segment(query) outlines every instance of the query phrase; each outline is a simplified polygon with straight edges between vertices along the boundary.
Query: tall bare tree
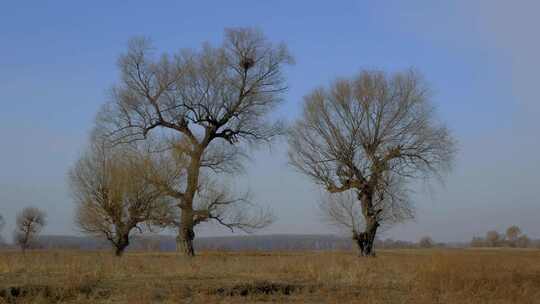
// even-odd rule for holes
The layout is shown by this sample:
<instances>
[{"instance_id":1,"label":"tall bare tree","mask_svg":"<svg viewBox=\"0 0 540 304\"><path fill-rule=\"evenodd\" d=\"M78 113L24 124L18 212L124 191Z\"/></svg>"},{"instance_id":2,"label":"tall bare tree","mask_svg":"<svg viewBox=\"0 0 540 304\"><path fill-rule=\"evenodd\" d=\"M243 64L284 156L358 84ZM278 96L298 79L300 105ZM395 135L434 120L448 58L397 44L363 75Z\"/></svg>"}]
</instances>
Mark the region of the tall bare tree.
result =
<instances>
[{"instance_id":1,"label":"tall bare tree","mask_svg":"<svg viewBox=\"0 0 540 304\"><path fill-rule=\"evenodd\" d=\"M419 241L419 243L418 243L421 248L430 248L434 247L435 243L431 237L429 236L423 236Z\"/></svg>"},{"instance_id":2,"label":"tall bare tree","mask_svg":"<svg viewBox=\"0 0 540 304\"><path fill-rule=\"evenodd\" d=\"M194 235L193 228L199 217L194 205L201 186L198 178L206 171L217 173L238 173L239 158L243 155L242 144L253 144L269 141L284 130L281 123L270 119L268 114L282 101L282 95L287 89L282 67L293 62L284 44L273 45L258 31L251 29L228 29L225 33L225 39L221 47L213 47L206 43L200 51L183 50L172 56L165 54L156 59L148 41L144 39L135 39L130 42L128 50L119 60L121 82L113 88L111 101L105 105L98 119L101 125L109 130L108 136L112 143L130 142L146 138L150 133L159 132L177 135L187 164L184 174L185 178L171 194L177 201L179 223L178 234L180 247L185 254L194 255L192 242Z\"/></svg>"},{"instance_id":3,"label":"tall bare tree","mask_svg":"<svg viewBox=\"0 0 540 304\"><path fill-rule=\"evenodd\" d=\"M485 239L487 243L490 247L496 247L500 246L502 241L503 241L504 237L496 231L495 230L491 230L487 232L486 231L486 235Z\"/></svg>"},{"instance_id":4,"label":"tall bare tree","mask_svg":"<svg viewBox=\"0 0 540 304\"><path fill-rule=\"evenodd\" d=\"M23 253L31 246L43 228L46 224L46 216L45 212L37 208L33 207L26 207L17 215L16 222L16 227L14 233L14 243L18 245L22 249Z\"/></svg>"},{"instance_id":5,"label":"tall bare tree","mask_svg":"<svg viewBox=\"0 0 540 304\"><path fill-rule=\"evenodd\" d=\"M518 226L514 225L511 226L506 229L506 240L508 241L508 245L512 247L516 247L517 246L517 242L521 234L522 233L520 228Z\"/></svg>"},{"instance_id":6,"label":"tall bare tree","mask_svg":"<svg viewBox=\"0 0 540 304\"><path fill-rule=\"evenodd\" d=\"M130 242L130 234L134 231L142 232L150 228L151 223L165 214L170 207L170 202L159 189L150 183L148 161L143 153L131 147L123 146L112 148L105 146L101 140L95 139L90 148L81 158L71 170L69 174L70 186L77 206L76 217L76 223L83 232L100 237L104 237L114 246L116 255L121 256Z\"/></svg>"},{"instance_id":7,"label":"tall bare tree","mask_svg":"<svg viewBox=\"0 0 540 304\"><path fill-rule=\"evenodd\" d=\"M416 72L410 71L389 75L376 71L364 71L353 79L341 79L336 81L328 88L320 88L305 97L303 115L291 129L289 138L290 150L289 154L291 164L302 173L310 177L331 193L353 191L357 197L364 220L364 231L357 236L362 245L364 255L374 255L373 244L377 230L384 216L391 215L397 218L410 213L402 211L408 209L407 182L417 178L427 178L449 169L455 152L454 142L446 127L437 120L428 92L428 88Z\"/></svg>"},{"instance_id":8,"label":"tall bare tree","mask_svg":"<svg viewBox=\"0 0 540 304\"><path fill-rule=\"evenodd\" d=\"M202 171L199 176L198 187L192 202L192 211L193 218L192 229L202 223L213 221L233 231L237 229L249 233L267 226L273 222L274 217L270 210L262 208L251 202L249 193L239 195L233 191L231 186L221 184L216 181L217 176L212 172ZM170 145L164 145L170 149L160 149L160 152L151 154L149 180L167 196L174 198L182 191L186 184L189 171L185 170L190 161L190 156L186 157L185 146L181 144L182 140L174 139ZM182 215L183 209L179 212L173 208L169 208L154 221L154 225L178 229L183 229ZM185 244L185 241L180 234L177 238L178 250L191 256L195 254L192 244ZM220 164L216 162L215 165L226 166L239 166L239 164L229 163ZM191 240L195 237L192 231Z\"/></svg>"}]
</instances>

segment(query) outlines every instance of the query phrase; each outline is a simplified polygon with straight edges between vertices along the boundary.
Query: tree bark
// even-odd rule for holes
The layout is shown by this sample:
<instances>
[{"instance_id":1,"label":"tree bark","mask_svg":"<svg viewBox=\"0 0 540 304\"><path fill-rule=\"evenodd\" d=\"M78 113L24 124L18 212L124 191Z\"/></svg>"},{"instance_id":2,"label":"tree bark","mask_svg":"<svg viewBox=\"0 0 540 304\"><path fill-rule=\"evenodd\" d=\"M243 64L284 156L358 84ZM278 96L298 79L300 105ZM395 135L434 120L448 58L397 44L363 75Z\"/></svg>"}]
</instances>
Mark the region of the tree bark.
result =
<instances>
[{"instance_id":1,"label":"tree bark","mask_svg":"<svg viewBox=\"0 0 540 304\"><path fill-rule=\"evenodd\" d=\"M129 246L129 236L127 235L121 235L117 241L115 247L115 256L119 257L123 256L124 253L126 248Z\"/></svg>"},{"instance_id":2,"label":"tree bark","mask_svg":"<svg viewBox=\"0 0 540 304\"><path fill-rule=\"evenodd\" d=\"M193 215L191 210L182 210L181 224L179 228L177 239L177 251L182 255L189 257L194 257L195 253L193 245L193 240L195 235L194 230Z\"/></svg>"},{"instance_id":3,"label":"tree bark","mask_svg":"<svg viewBox=\"0 0 540 304\"><path fill-rule=\"evenodd\" d=\"M194 229L195 224L194 220L193 201L194 198L199 186L199 178L201 159L205 146L201 146L195 147L195 151L191 155L191 162L188 171L186 192L184 194L183 203L181 206L181 214L180 225L177 238L177 252L182 255L189 257L194 257L195 253L193 245L193 240L195 236Z\"/></svg>"},{"instance_id":4,"label":"tree bark","mask_svg":"<svg viewBox=\"0 0 540 304\"><path fill-rule=\"evenodd\" d=\"M379 223L378 216L381 210L374 210L372 199L372 192L368 190L359 193L359 199L362 207L362 211L366 225L365 226L365 230L362 232L357 234L354 238L356 241L362 256L368 256L375 257L374 244L377 230L380 225Z\"/></svg>"},{"instance_id":5,"label":"tree bark","mask_svg":"<svg viewBox=\"0 0 540 304\"><path fill-rule=\"evenodd\" d=\"M367 219L366 220L366 226L365 231L361 234L363 234L363 250L362 255L365 256L375 256L374 245L375 238L377 230L379 226L379 224L375 217L371 217Z\"/></svg>"},{"instance_id":6,"label":"tree bark","mask_svg":"<svg viewBox=\"0 0 540 304\"><path fill-rule=\"evenodd\" d=\"M189 257L194 257L195 255L194 249L193 245L194 233L192 228L185 227L181 227L177 239L177 251L182 255Z\"/></svg>"},{"instance_id":7,"label":"tree bark","mask_svg":"<svg viewBox=\"0 0 540 304\"><path fill-rule=\"evenodd\" d=\"M359 233L355 231L353 231L353 237L352 237L356 245L357 245L358 253L359 256L363 256L364 250L364 240L363 242L364 233Z\"/></svg>"}]
</instances>

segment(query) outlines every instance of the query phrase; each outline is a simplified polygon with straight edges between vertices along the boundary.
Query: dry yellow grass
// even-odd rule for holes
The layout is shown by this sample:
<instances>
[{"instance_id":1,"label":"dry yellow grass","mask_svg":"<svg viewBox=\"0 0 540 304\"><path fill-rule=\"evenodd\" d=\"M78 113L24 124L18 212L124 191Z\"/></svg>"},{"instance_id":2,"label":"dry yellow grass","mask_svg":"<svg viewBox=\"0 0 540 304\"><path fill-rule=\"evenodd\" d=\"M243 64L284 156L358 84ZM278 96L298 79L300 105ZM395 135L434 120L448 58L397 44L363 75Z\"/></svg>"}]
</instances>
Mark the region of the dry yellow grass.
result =
<instances>
[{"instance_id":1,"label":"dry yellow grass","mask_svg":"<svg viewBox=\"0 0 540 304\"><path fill-rule=\"evenodd\" d=\"M203 253L194 259L183 259L174 254L156 253L129 253L119 260L107 252L78 252L66 251L30 252L23 256L17 252L0 252L0 302L29 303L259 303L267 302L291 303L540 303L540 251L532 250L397 250L393 251L379 251L378 258L359 258L351 253ZM20 296L14 297L9 294L19 292Z\"/></svg>"}]
</instances>

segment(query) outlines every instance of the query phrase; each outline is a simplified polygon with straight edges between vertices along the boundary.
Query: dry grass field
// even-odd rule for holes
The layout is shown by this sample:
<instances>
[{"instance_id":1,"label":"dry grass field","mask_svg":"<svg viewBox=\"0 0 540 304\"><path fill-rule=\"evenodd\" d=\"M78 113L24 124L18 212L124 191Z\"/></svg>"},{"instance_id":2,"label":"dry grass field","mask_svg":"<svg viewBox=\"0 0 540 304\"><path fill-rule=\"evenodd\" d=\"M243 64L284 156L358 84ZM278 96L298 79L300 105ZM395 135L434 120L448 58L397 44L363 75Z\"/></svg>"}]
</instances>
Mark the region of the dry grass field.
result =
<instances>
[{"instance_id":1,"label":"dry grass field","mask_svg":"<svg viewBox=\"0 0 540 304\"><path fill-rule=\"evenodd\" d=\"M0 303L267 303L531 303L540 303L540 250L409 250L379 251L378 258L359 258L350 253L248 253L232 253L206 252L193 259L184 259L170 253L129 253L119 260L107 252L40 251L30 252L24 256L17 252L0 252Z\"/></svg>"}]
</instances>

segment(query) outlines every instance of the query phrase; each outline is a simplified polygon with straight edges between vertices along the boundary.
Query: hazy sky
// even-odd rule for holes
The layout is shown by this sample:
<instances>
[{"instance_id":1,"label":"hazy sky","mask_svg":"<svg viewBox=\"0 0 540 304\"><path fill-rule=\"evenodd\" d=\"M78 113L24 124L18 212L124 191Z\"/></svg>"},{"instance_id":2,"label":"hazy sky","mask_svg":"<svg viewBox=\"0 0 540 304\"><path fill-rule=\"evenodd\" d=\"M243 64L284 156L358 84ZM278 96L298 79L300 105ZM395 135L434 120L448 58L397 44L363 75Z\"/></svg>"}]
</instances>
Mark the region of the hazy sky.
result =
<instances>
[{"instance_id":1,"label":"hazy sky","mask_svg":"<svg viewBox=\"0 0 540 304\"><path fill-rule=\"evenodd\" d=\"M45 209L50 215L44 234L77 234L72 218L73 206L66 185L66 172L83 149L96 112L105 99L105 91L117 80L116 60L131 36L144 35L151 37L159 51L174 51L180 48L198 48L204 40L220 44L224 27L253 26L263 30L270 39L287 43L296 60L296 65L287 70L290 88L280 114L291 121L298 116L303 95L339 76L350 76L365 67L393 71L413 66L421 71L434 89L434 99L442 119L446 121L459 141L459 152L455 168L443 187L435 186L433 192L419 191L415 196L417 220L385 232L383 236L411 240L427 234L440 241L463 241L491 229L502 230L512 224L517 224L532 237L540 238L540 104L538 97L540 62L540 41L538 37L540 2L534 1L425 1L278 1L174 1L33 1L9 1L0 2L0 181L0 212L8 220L3 235L9 237L16 212L30 204ZM270 152L263 150L255 153L246 173L237 183L247 183L259 203L271 205L279 220L264 233L331 233L326 223L321 223L316 206L318 192L311 182L288 167L285 142L280 142ZM213 229L203 229L202 234L215 234Z\"/></svg>"}]
</instances>

